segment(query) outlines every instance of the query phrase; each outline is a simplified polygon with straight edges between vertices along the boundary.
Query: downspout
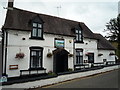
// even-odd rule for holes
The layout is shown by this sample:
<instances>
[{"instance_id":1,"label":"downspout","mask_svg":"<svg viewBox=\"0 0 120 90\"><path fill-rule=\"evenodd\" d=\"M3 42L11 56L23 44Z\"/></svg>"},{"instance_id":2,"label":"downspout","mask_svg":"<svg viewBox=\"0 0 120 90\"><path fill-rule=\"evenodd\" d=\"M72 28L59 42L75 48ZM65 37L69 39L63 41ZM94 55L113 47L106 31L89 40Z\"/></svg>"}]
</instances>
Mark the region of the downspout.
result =
<instances>
[{"instance_id":1,"label":"downspout","mask_svg":"<svg viewBox=\"0 0 120 90\"><path fill-rule=\"evenodd\" d=\"M1 68L2 66L1 71L3 75L3 61L4 57L3 59L4 55L4 30L2 30L2 62L1 62L2 64Z\"/></svg>"},{"instance_id":2,"label":"downspout","mask_svg":"<svg viewBox=\"0 0 120 90\"><path fill-rule=\"evenodd\" d=\"M5 44L6 42L5 47L5 62L4 71L4 75L6 75L6 69L7 57L7 52L8 40L8 32L6 30L6 39Z\"/></svg>"},{"instance_id":3,"label":"downspout","mask_svg":"<svg viewBox=\"0 0 120 90\"><path fill-rule=\"evenodd\" d=\"M74 64L75 66L75 39L73 39L73 66L75 70Z\"/></svg>"}]
</instances>

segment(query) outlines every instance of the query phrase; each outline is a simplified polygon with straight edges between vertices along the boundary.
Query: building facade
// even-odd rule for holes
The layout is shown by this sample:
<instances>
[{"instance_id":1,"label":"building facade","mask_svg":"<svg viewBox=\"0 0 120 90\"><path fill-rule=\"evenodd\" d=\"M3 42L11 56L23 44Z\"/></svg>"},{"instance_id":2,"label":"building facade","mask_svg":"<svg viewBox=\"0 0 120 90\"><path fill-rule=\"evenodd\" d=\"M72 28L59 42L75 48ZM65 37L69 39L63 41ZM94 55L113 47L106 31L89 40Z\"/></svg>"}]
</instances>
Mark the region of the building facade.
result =
<instances>
[{"instance_id":1,"label":"building facade","mask_svg":"<svg viewBox=\"0 0 120 90\"><path fill-rule=\"evenodd\" d=\"M69 70L69 69L76 70L76 66L80 66L87 65L91 68L92 64L99 63L103 63L109 61L115 62L115 48L100 35L98 34L94 34L83 22L79 22L65 19L48 15L36 13L20 9L13 7L9 7L13 9L8 9L4 26L3 26L2 30L4 38L2 39L3 43L3 51L2 53L3 57L2 61L3 65L2 70L3 75L7 75L9 77L7 78L14 77L18 77L22 75L27 75L36 74L47 73L51 71L57 73L65 72ZM104 41L105 43L102 42Z\"/></svg>"}]
</instances>

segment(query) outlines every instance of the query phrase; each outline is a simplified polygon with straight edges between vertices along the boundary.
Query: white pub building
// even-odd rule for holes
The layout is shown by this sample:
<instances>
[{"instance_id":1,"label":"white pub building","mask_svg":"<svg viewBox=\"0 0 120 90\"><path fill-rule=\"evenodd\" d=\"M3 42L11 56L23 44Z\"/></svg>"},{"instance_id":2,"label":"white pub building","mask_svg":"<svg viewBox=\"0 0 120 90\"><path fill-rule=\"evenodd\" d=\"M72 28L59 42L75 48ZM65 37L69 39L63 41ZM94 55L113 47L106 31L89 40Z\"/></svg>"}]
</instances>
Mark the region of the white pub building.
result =
<instances>
[{"instance_id":1,"label":"white pub building","mask_svg":"<svg viewBox=\"0 0 120 90\"><path fill-rule=\"evenodd\" d=\"M7 78L19 77L23 75L27 76L32 75L51 72L58 73L67 72L69 69L74 70L78 70L82 68L91 68L95 66L104 65L109 64L107 63L114 62L115 64L115 49L102 35L93 33L83 22L75 21L57 17L33 12L20 9L13 7L13 2L9 2L8 4L8 8L4 25L2 28L3 37L2 40L2 74L7 76Z\"/></svg>"}]
</instances>

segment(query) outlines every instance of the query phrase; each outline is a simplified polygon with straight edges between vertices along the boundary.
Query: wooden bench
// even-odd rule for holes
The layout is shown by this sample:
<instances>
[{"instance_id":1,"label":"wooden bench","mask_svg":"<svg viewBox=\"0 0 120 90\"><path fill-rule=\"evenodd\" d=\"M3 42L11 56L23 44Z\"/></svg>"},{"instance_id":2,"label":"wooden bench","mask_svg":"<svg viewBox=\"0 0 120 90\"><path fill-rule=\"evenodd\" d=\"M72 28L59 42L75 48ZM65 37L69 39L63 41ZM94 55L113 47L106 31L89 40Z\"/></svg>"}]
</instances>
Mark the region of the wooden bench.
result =
<instances>
[{"instance_id":1,"label":"wooden bench","mask_svg":"<svg viewBox=\"0 0 120 90\"><path fill-rule=\"evenodd\" d=\"M34 75L45 74L46 73L46 69L43 68L43 69L30 70L20 70L20 76L30 75Z\"/></svg>"},{"instance_id":2,"label":"wooden bench","mask_svg":"<svg viewBox=\"0 0 120 90\"><path fill-rule=\"evenodd\" d=\"M108 61L107 60L106 65L112 65L116 63L115 61Z\"/></svg>"},{"instance_id":3,"label":"wooden bench","mask_svg":"<svg viewBox=\"0 0 120 90\"><path fill-rule=\"evenodd\" d=\"M76 64L78 65L74 65L74 69L77 70L82 69L89 68L89 64Z\"/></svg>"},{"instance_id":4,"label":"wooden bench","mask_svg":"<svg viewBox=\"0 0 120 90\"><path fill-rule=\"evenodd\" d=\"M105 64L103 62L99 62L97 63L93 63L93 66L103 66Z\"/></svg>"}]
</instances>

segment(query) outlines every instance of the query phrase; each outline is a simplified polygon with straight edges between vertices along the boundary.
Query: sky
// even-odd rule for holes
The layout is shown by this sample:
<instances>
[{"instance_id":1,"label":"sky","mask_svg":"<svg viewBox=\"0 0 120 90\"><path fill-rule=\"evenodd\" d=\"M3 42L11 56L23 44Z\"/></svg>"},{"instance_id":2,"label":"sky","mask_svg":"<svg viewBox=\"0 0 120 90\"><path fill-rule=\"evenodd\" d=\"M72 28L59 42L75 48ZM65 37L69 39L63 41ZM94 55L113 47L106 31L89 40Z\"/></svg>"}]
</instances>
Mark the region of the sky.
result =
<instances>
[{"instance_id":1,"label":"sky","mask_svg":"<svg viewBox=\"0 0 120 90\"><path fill-rule=\"evenodd\" d=\"M14 7L15 7L26 10L39 13L55 16L59 17L76 21L83 22L90 28L90 30L94 32L95 33L99 33L103 35L104 37L106 34L106 32L103 32L106 27L105 28L106 23L110 21L110 19L115 18L117 17L118 13L118 4L119 0L14 0ZM9 0L0 0L0 28L4 25L5 15L6 17L6 12L7 10L2 7L7 7L7 1Z\"/></svg>"}]
</instances>

